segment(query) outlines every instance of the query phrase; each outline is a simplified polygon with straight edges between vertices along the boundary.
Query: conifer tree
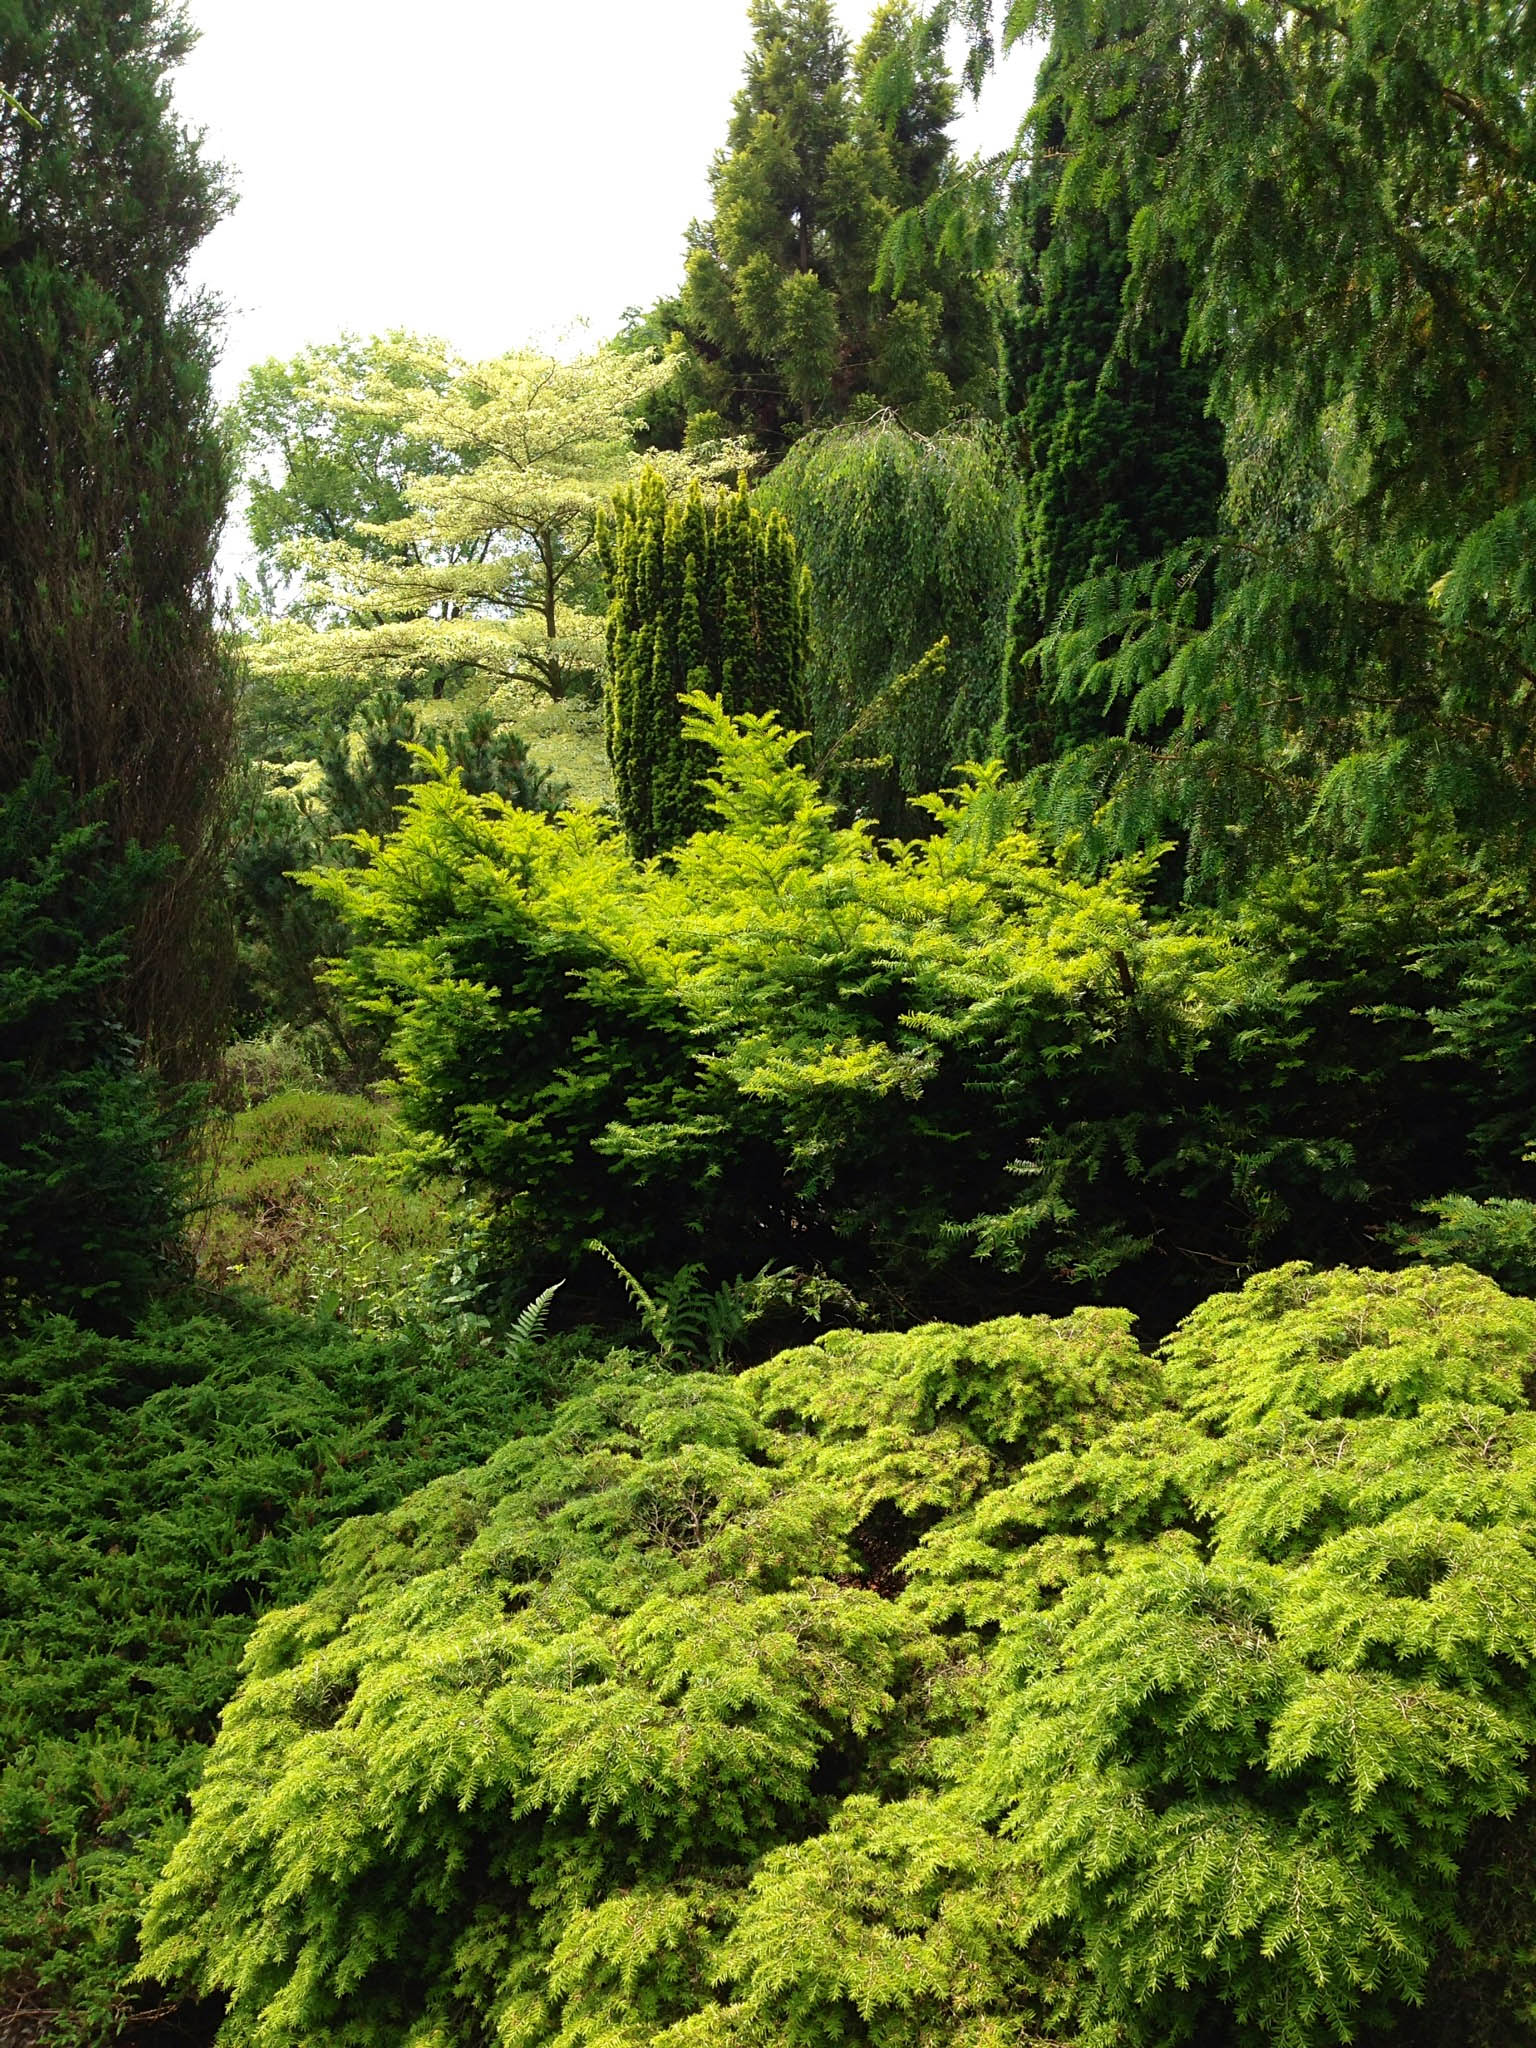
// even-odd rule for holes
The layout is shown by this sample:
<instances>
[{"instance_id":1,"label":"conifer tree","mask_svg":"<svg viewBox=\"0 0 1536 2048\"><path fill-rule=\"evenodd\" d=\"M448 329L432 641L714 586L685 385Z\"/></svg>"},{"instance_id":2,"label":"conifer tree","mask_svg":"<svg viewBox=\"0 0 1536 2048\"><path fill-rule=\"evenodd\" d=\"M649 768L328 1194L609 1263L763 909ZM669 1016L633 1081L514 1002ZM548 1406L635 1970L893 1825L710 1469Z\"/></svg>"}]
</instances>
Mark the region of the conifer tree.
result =
<instances>
[{"instance_id":1,"label":"conifer tree","mask_svg":"<svg viewBox=\"0 0 1536 2048\"><path fill-rule=\"evenodd\" d=\"M809 580L782 514L761 514L750 501L745 482L709 507L697 482L683 498L669 497L661 474L649 468L634 489L618 494L598 540L608 584L606 725L618 804L632 852L643 858L674 846L707 821L699 779L706 764L697 745L684 739L680 693L700 690L719 697L728 713L776 711L792 726L803 718L803 679L809 616Z\"/></svg>"},{"instance_id":2,"label":"conifer tree","mask_svg":"<svg viewBox=\"0 0 1536 2048\"><path fill-rule=\"evenodd\" d=\"M925 429L937 426L957 407L986 407L993 352L990 321L977 281L952 260L932 255L894 299L872 291L881 240L893 217L928 198L950 156L947 131L957 104L937 31L919 21L907 0L887 0L852 58L828 0L752 0L753 43L723 152L712 169L713 218L692 228L685 286L677 305L657 311L680 330L693 360L689 412L752 434L774 451L809 426L837 421L860 397L884 403Z\"/></svg>"},{"instance_id":3,"label":"conifer tree","mask_svg":"<svg viewBox=\"0 0 1536 2048\"><path fill-rule=\"evenodd\" d=\"M1506 859L1528 874L1536 809L1530 801L1536 666L1536 408L1530 403L1536 308L1528 277L1536 215L1536 52L1525 7L1502 0L1475 9L1355 0L1322 10L1243 0L1138 0L1136 7L966 0L976 72L990 59L994 24L1010 39L1050 33L1061 55L1065 136L1058 224L1082 232L1107 190L1130 194L1135 293L1181 270L1227 438L1228 484L1217 543L1093 580L1045 654L1060 688L1124 706L1123 734L1043 778L1040 815L1106 856L1176 831L1187 838L1189 887L1228 898L1261 866L1305 848L1333 857L1405 858L1429 836L1449 836L1480 864ZM956 184L920 223L924 235L959 234L965 196ZM1203 569L1211 602L1190 602Z\"/></svg>"},{"instance_id":4,"label":"conifer tree","mask_svg":"<svg viewBox=\"0 0 1536 2048\"><path fill-rule=\"evenodd\" d=\"M1017 436L1024 480L1019 517L1017 581L1010 606L1002 708L1007 747L1016 766L1040 762L1104 731L1105 716L1090 700L1054 701L1042 677L1040 646L1073 589L1101 569L1130 569L1215 526L1225 476L1220 425L1207 415L1208 379L1182 355L1189 302L1176 284L1159 303L1126 308L1129 208L1122 200L1058 235L1052 221L1065 128L1055 56L1043 65L1037 102L1037 149L1018 191L1013 303L1001 322L1003 406Z\"/></svg>"},{"instance_id":5,"label":"conifer tree","mask_svg":"<svg viewBox=\"0 0 1536 2048\"><path fill-rule=\"evenodd\" d=\"M886 415L802 437L758 489L758 503L784 513L812 578L814 630L806 674L807 717L816 772L827 792L899 833L922 817L907 808L907 799L943 787L955 762L989 753L1014 563L1018 484L998 430L988 424L918 436Z\"/></svg>"},{"instance_id":6,"label":"conifer tree","mask_svg":"<svg viewBox=\"0 0 1536 2048\"><path fill-rule=\"evenodd\" d=\"M0 790L24 785L40 752L50 753L78 799L92 803L115 848L172 846L177 858L154 887L128 950L127 1022L165 1064L195 1066L218 1024L208 910L231 729L230 697L214 631L212 563L226 496L225 462L210 395L213 306L183 290L187 261L226 205L218 173L174 116L168 75L192 40L181 12L155 0L37 0L0 9L0 62L11 97L0 103L0 672Z\"/></svg>"}]
</instances>

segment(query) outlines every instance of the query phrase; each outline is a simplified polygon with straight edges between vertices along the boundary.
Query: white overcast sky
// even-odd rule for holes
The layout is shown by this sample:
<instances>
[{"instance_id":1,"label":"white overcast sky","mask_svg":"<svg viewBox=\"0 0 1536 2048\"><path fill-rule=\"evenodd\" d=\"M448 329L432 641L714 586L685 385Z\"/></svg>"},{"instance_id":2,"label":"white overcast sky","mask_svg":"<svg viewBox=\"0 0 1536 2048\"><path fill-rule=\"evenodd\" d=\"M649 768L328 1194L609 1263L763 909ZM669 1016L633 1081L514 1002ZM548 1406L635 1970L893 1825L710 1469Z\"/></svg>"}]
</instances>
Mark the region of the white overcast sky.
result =
<instances>
[{"instance_id":1,"label":"white overcast sky","mask_svg":"<svg viewBox=\"0 0 1536 2048\"><path fill-rule=\"evenodd\" d=\"M550 340L582 318L601 339L629 305L647 304L680 281L686 223L708 210L707 170L723 138L748 39L746 0L308 0L189 0L202 40L179 74L178 102L187 123L206 130L208 152L228 164L241 200L201 250L193 276L225 300L228 326L218 386L226 398L252 363L351 331L366 335L397 326L442 336L470 356L492 356L527 340ZM956 132L963 152L1000 148L1027 105L1034 54L1014 53ZM839 0L844 27L857 38L873 13L873 0Z\"/></svg>"}]
</instances>

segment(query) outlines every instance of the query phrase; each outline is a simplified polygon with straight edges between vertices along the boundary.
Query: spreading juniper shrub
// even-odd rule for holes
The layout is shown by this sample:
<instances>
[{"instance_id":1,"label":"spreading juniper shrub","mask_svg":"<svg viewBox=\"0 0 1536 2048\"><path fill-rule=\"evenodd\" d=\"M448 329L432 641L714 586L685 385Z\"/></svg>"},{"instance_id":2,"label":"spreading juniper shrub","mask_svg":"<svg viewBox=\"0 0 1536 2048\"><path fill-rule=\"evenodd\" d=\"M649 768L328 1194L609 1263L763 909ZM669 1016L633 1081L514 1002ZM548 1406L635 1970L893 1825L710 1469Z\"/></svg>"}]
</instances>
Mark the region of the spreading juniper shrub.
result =
<instances>
[{"instance_id":1,"label":"spreading juniper shrub","mask_svg":"<svg viewBox=\"0 0 1536 2048\"><path fill-rule=\"evenodd\" d=\"M165 1313L127 1337L96 1336L63 1317L47 1321L0 1351L0 1867L0 2039L86 2044L117 2037L178 2041L190 2023L184 2002L125 1981L136 1959L135 1920L184 1812L257 1615L304 1596L318 1575L327 1538L346 1517L380 1511L433 1476L483 1457L514 1428L534 1388L529 1369L485 1347L449 1367L426 1363L407 1346L356 1339L342 1329L228 1307L184 1320Z\"/></svg>"}]
</instances>

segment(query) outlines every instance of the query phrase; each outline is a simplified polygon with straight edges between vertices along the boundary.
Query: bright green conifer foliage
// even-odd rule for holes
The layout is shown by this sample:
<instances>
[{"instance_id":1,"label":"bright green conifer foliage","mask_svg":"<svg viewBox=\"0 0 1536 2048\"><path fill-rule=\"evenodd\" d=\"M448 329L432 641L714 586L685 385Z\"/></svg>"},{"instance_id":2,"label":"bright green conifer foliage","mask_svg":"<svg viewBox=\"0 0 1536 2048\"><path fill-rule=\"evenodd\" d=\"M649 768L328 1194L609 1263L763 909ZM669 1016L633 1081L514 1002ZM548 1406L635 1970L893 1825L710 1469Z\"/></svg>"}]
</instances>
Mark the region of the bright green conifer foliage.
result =
<instances>
[{"instance_id":1,"label":"bright green conifer foliage","mask_svg":"<svg viewBox=\"0 0 1536 2048\"><path fill-rule=\"evenodd\" d=\"M151 1968L232 1998L224 2048L621 2048L781 2048L1238 2043L1325 2048L1386 2024L1402 2048L1526 2039L1511 1976L1500 2004L1459 1959L1456 1918L1524 1828L1536 1701L1536 1429L1526 1398L1536 1311L1461 1268L1389 1276L1288 1267L1204 1306L1170 1341L1161 1383L1114 1312L822 1340L733 1381L611 1369L534 1435L339 1537L317 1595L264 1623L145 1929Z\"/></svg>"},{"instance_id":2,"label":"bright green conifer foliage","mask_svg":"<svg viewBox=\"0 0 1536 2048\"><path fill-rule=\"evenodd\" d=\"M706 799L700 784L710 760L696 741L684 738L681 694L692 691L718 696L728 713L775 712L792 727L805 718L803 677L809 628L809 585L792 536L780 512L760 513L743 478L735 494L721 494L708 506L696 482L684 497L669 497L663 477L651 468L635 488L618 494L598 537L608 587L606 725L617 803L631 849L641 859L666 850L706 824Z\"/></svg>"},{"instance_id":3,"label":"bright green conifer foliage","mask_svg":"<svg viewBox=\"0 0 1536 2048\"><path fill-rule=\"evenodd\" d=\"M1536 1701L1536 1422L1528 1401L1536 1312L1463 1269L1392 1276L1285 1267L1205 1304L1166 1345L1169 1413L1117 1430L1082 1456L1050 1457L935 1539L913 1587L926 1618L999 1619L995 1704L976 1784L988 1811L1038 1878L1022 1932L1053 1926L1069 1938L1085 1969L1084 2019L1131 2041L1249 2040L1300 2048L1384 2025L1389 2041L1529 2039L1511 1954L1503 2011L1455 2010L1458 1874L1473 1824L1526 1806ZM1432 1983L1442 1996L1438 2022L1420 2027L1402 2007Z\"/></svg>"},{"instance_id":4,"label":"bright green conifer foliage","mask_svg":"<svg viewBox=\"0 0 1536 2048\"><path fill-rule=\"evenodd\" d=\"M440 750L458 770L466 788L538 807L552 806L564 792L533 764L515 733L481 709L436 733L423 729L414 705L387 689L364 701L349 727L330 733L314 761L252 763L236 786L229 879L238 943L233 1009L238 1033L249 1036L283 1023L319 1027L333 1054L356 1073L371 1070L373 1034L349 1032L323 979L324 958L340 949L343 937L333 915L296 881L307 868L356 858L346 836L361 830L388 832L397 821L403 789L433 773L430 762Z\"/></svg>"},{"instance_id":5,"label":"bright green conifer foliage","mask_svg":"<svg viewBox=\"0 0 1536 2048\"><path fill-rule=\"evenodd\" d=\"M1360 1243L1461 1182L1503 1197L1527 1195L1534 1097L1518 977L1477 993L1488 959L1487 893L1449 867L1280 875L1238 920L1155 921L1144 907L1155 864L1143 858L1089 883L1054 865L1021 827L1019 794L995 766L967 769L951 794L921 800L936 829L917 842L879 841L867 825L841 829L777 722L693 698L682 736L717 761L704 786L717 823L680 844L666 864L637 866L610 825L590 814L537 818L434 782L413 793L400 834L318 884L341 911L353 943L334 981L351 1017L388 1032L405 1117L429 1148L493 1202L501 1268L519 1301L572 1271L593 1236L639 1273L657 1278L701 1258L718 1281L765 1265L827 1270L904 1319L955 1301L1008 1302L1016 1273L1056 1302L1083 1288L1144 1307L1165 1326L1209 1288L1211 1270ZM1530 923L1512 915L1506 934L1517 966Z\"/></svg>"},{"instance_id":6,"label":"bright green conifer foliage","mask_svg":"<svg viewBox=\"0 0 1536 2048\"><path fill-rule=\"evenodd\" d=\"M661 1274L702 1256L721 1279L763 1264L828 1262L855 1286L868 1277L905 1302L946 1273L953 1284L1021 1269L1093 1282L1147 1249L1179 1185L1180 1076L1240 988L1222 941L1151 926L1140 904L1148 863L1088 885L1058 874L1019 826L1017 800L993 768L971 770L951 796L925 799L938 830L920 842L879 844L866 827L839 829L783 729L767 714L730 719L716 700L692 698L683 737L717 763L705 786L717 827L684 841L664 866L637 866L609 824L587 813L552 820L474 800L448 780L413 794L402 831L361 867L319 879L353 935L336 983L355 1014L389 1022L404 1115L433 1151L491 1195L510 1282L522 1297L570 1271L593 1235L642 1273ZM1237 1215L1252 1215L1247 1192L1203 1158L1190 1244L1229 1220L1207 1197L1218 1181ZM1262 1184L1263 1164L1243 1159L1244 1181Z\"/></svg>"},{"instance_id":7,"label":"bright green conifer foliage","mask_svg":"<svg viewBox=\"0 0 1536 2048\"><path fill-rule=\"evenodd\" d=\"M975 1719L975 1648L945 1641L893 1599L899 1557L925 1522L967 1504L1008 1464L1042 1449L1079 1446L1110 1419L1145 1409L1151 1379L1119 1313L1086 1312L1062 1324L1015 1319L970 1330L930 1327L905 1338L836 1335L736 1381L620 1369L556 1412L547 1430L340 1537L327 1581L311 1604L272 1618L252 1645L250 1675L207 1774L192 1835L174 1861L146 1928L151 1968L237 1990L225 2043L554 2044L750 2039L711 1983L729 1965L725 1948L764 1852L818 1837L849 1792L930 1795L945 1737ZM995 1862L977 1832L937 1814L938 1855ZM959 1955L927 2005L942 2018L964 1976ZM769 1891L759 1908L782 1923L789 1887Z\"/></svg>"}]
</instances>

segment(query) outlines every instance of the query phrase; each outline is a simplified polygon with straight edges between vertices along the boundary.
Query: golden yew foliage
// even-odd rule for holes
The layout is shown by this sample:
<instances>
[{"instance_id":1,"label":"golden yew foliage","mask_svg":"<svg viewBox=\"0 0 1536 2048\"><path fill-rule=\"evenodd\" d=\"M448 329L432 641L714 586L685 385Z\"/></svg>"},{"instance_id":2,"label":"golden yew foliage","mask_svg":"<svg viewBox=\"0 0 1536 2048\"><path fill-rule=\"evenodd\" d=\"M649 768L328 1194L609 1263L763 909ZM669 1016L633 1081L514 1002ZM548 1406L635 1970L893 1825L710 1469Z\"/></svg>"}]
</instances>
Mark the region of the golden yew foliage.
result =
<instances>
[{"instance_id":1,"label":"golden yew foliage","mask_svg":"<svg viewBox=\"0 0 1536 2048\"><path fill-rule=\"evenodd\" d=\"M1115 1310L869 1337L838 1331L740 1377L670 1376L620 1354L536 1433L339 1536L315 1596L264 1622L146 1928L149 1969L230 1996L222 2048L810 2048L1049 2043L1150 2048L1215 2039L1320 2048L1388 2023L1395 2043L1476 2042L1523 2040L1517 1953L1493 2002L1456 1998L1462 1904L1523 1804L1536 1721L1536 1422L1527 1399L1536 1310L1466 1270L1325 1274L1290 1265L1205 1304L1169 1341L1160 1373Z\"/></svg>"}]
</instances>

